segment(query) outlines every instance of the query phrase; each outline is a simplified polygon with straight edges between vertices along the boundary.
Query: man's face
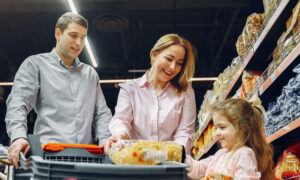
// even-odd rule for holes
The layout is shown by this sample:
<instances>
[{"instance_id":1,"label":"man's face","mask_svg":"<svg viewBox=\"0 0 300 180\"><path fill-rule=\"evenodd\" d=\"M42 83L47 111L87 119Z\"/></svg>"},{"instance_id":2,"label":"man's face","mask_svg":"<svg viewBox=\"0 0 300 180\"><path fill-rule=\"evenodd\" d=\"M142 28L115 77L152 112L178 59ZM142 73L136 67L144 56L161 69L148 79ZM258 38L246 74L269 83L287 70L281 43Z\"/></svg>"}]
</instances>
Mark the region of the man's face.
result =
<instances>
[{"instance_id":1,"label":"man's face","mask_svg":"<svg viewBox=\"0 0 300 180\"><path fill-rule=\"evenodd\" d=\"M62 59L63 60L72 61L79 56L84 46L84 41L87 35L87 29L83 26L74 22L70 22L64 32L62 32L58 27L55 32L56 41L57 39L56 50L57 52Z\"/></svg>"}]
</instances>

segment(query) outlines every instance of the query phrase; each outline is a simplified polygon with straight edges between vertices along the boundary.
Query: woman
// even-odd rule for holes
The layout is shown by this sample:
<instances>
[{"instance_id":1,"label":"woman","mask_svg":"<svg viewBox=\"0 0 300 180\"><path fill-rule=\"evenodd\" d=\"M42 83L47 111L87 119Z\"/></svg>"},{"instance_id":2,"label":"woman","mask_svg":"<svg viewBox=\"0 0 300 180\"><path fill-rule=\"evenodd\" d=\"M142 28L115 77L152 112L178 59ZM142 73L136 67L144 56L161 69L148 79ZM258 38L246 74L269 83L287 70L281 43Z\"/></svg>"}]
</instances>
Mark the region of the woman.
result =
<instances>
[{"instance_id":1,"label":"woman","mask_svg":"<svg viewBox=\"0 0 300 180\"><path fill-rule=\"evenodd\" d=\"M194 125L196 117L196 109L194 92L189 81L193 76L194 73L195 51L190 42L176 34L167 34L159 39L154 46L150 53L151 63L151 69L141 77L127 82L120 85L120 90L114 116L108 127L113 135L107 140L107 147L110 147L112 143L117 141L117 139L138 139L162 141L173 141L184 146L188 155L192 146L192 141L194 130Z\"/></svg>"}]
</instances>

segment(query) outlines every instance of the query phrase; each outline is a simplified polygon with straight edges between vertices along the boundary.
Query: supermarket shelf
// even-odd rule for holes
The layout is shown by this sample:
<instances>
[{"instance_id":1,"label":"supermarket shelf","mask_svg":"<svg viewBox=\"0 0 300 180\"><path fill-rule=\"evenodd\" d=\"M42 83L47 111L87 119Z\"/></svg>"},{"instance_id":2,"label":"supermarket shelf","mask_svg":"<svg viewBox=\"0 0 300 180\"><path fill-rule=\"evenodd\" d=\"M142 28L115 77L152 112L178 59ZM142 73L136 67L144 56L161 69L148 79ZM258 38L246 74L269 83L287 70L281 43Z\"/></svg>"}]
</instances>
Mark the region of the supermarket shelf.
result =
<instances>
[{"instance_id":1,"label":"supermarket shelf","mask_svg":"<svg viewBox=\"0 0 300 180\"><path fill-rule=\"evenodd\" d=\"M202 134L207 127L208 125L211 121L211 117L208 115L205 116L206 122L206 123L201 130L198 130L195 135L194 140L196 141Z\"/></svg>"},{"instance_id":2,"label":"supermarket shelf","mask_svg":"<svg viewBox=\"0 0 300 180\"><path fill-rule=\"evenodd\" d=\"M242 64L240 68L235 75L230 84L226 90L224 94L223 94L221 99L224 100L226 99L230 92L233 88L236 83L244 70L249 61L247 61L245 60L243 64Z\"/></svg>"},{"instance_id":3,"label":"supermarket shelf","mask_svg":"<svg viewBox=\"0 0 300 180\"><path fill-rule=\"evenodd\" d=\"M268 33L285 8L289 2L291 0L282 0L281 2L276 9L266 25L265 26L262 32L259 36L256 41L252 47L249 51L247 55L244 59L244 61L240 68L237 72L229 85L227 89L221 98L222 100L226 99L229 94L232 90L237 81L241 75L245 68L248 64L259 47L262 43Z\"/></svg>"},{"instance_id":4,"label":"supermarket shelf","mask_svg":"<svg viewBox=\"0 0 300 180\"><path fill-rule=\"evenodd\" d=\"M268 137L267 138L267 142L270 143L286 134L290 132L299 127L300 127L300 116L299 118L295 120L286 126L276 132Z\"/></svg>"},{"instance_id":5,"label":"supermarket shelf","mask_svg":"<svg viewBox=\"0 0 300 180\"><path fill-rule=\"evenodd\" d=\"M298 44L285 59L276 69L271 75L263 84L263 85L258 88L259 91L259 95L262 95L281 74L283 72L284 72L287 67L295 60L296 60L300 53L300 44Z\"/></svg>"},{"instance_id":6,"label":"supermarket shelf","mask_svg":"<svg viewBox=\"0 0 300 180\"><path fill-rule=\"evenodd\" d=\"M290 0L281 0L280 4L278 6L272 16L269 20L268 22L264 28L264 29L258 38L253 47L253 52L257 52L256 51L268 33L280 15L286 7Z\"/></svg>"},{"instance_id":7,"label":"supermarket shelf","mask_svg":"<svg viewBox=\"0 0 300 180\"><path fill-rule=\"evenodd\" d=\"M209 146L210 147L205 148L204 152L199 156L195 157L195 159L199 160L202 156L208 152L216 143L218 140L216 137L214 140L213 138L213 140Z\"/></svg>"}]
</instances>

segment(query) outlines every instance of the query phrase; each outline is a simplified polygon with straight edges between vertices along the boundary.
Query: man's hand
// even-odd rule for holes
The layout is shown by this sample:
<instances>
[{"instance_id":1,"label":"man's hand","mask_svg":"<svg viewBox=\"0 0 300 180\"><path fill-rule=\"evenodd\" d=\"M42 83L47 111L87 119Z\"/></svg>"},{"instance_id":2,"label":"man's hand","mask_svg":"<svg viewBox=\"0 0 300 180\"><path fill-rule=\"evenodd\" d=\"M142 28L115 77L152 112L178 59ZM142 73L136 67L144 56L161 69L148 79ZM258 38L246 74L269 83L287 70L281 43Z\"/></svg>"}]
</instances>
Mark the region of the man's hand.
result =
<instances>
[{"instance_id":1,"label":"man's hand","mask_svg":"<svg viewBox=\"0 0 300 180\"><path fill-rule=\"evenodd\" d=\"M29 152L30 146L27 140L23 138L18 138L11 144L8 150L8 158L9 162L13 164L13 168L14 166L17 170L19 167L18 165L19 161L19 154L21 151L24 152L24 156L25 155Z\"/></svg>"}]
</instances>

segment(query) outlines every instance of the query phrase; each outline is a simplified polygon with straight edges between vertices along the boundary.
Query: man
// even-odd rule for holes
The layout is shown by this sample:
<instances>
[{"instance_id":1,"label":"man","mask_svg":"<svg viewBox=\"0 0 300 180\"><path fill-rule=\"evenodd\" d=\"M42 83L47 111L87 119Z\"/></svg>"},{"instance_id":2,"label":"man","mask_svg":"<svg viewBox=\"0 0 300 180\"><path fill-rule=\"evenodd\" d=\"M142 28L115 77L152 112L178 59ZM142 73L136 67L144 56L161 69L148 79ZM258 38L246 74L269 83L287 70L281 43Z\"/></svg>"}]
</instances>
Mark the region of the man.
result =
<instances>
[{"instance_id":1,"label":"man","mask_svg":"<svg viewBox=\"0 0 300 180\"><path fill-rule=\"evenodd\" d=\"M111 110L107 107L99 82L99 78L95 70L90 66L80 62L78 56L81 52L84 46L84 41L87 35L87 28L88 24L85 18L75 13L68 12L62 15L58 20L55 31L56 46L51 52L30 56L22 63L15 77L12 90L7 100L7 105L6 124L8 133L12 143L8 150L8 160L13 163L14 167L18 168L19 156L19 152L22 151L26 154L29 150L29 145L27 141L27 132L26 117L33 107L37 113L37 117L34 128L34 134L39 135L42 144L49 142L65 143L88 144L92 143L92 138L91 133L93 127L97 139L99 140L100 144L104 144L106 139L110 136L108 125L111 119Z\"/></svg>"}]
</instances>

